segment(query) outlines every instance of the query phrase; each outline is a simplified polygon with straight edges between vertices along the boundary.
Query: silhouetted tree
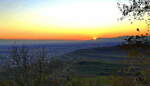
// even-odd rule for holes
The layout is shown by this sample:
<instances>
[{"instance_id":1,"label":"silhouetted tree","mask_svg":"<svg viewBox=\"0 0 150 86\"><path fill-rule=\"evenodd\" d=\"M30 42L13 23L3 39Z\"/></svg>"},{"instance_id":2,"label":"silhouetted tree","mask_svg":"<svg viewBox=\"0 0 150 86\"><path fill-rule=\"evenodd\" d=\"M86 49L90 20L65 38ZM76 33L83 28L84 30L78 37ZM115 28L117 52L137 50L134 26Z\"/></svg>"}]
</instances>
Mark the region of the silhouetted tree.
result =
<instances>
[{"instance_id":1,"label":"silhouetted tree","mask_svg":"<svg viewBox=\"0 0 150 86\"><path fill-rule=\"evenodd\" d=\"M48 74L50 74L52 73L49 73L48 64L49 60L48 59L48 53L46 49L45 48L35 49L37 50L36 54L37 55L33 54L34 50L31 54L31 50L28 49L30 48L22 47L18 47L16 46L12 48L10 56L11 61L9 62L11 62L9 68L10 75L11 75L13 80L11 81L13 82L15 86L44 86L42 85L46 84L46 80L48 80Z\"/></svg>"},{"instance_id":2,"label":"silhouetted tree","mask_svg":"<svg viewBox=\"0 0 150 86\"><path fill-rule=\"evenodd\" d=\"M130 64L126 72L133 72L135 76L121 77L116 80L117 82L115 83L119 83L121 82L123 83L122 86L128 86L126 83L133 82L135 83L131 86L148 86L150 85L149 81L150 81L147 77L149 77L150 73L150 66L149 68L150 62L150 41L149 36L150 18L150 0L127 0L127 2L125 3L118 2L118 7L122 14L121 20L127 17L128 17L131 22L131 24L135 22L132 21L136 20L141 21L145 21L145 22L147 25L147 32L143 34L140 34L141 29L138 28L135 30L139 32L139 34L135 36L131 36L126 39L125 38L126 42L123 46L122 44L123 49L126 49L129 53L129 57L126 63L129 64ZM123 80L127 78L131 78L129 82L129 80ZM115 86L120 86L122 85L119 85L115 84ZM114 82L112 83L114 84Z\"/></svg>"},{"instance_id":3,"label":"silhouetted tree","mask_svg":"<svg viewBox=\"0 0 150 86\"><path fill-rule=\"evenodd\" d=\"M10 59L11 59L10 69L13 71L11 72L14 80L14 84L18 86L32 86L30 80L31 80L30 76L31 68L30 69L31 63L31 59L29 55L29 51L28 49L24 47L20 47L20 48L15 46L11 51Z\"/></svg>"},{"instance_id":4,"label":"silhouetted tree","mask_svg":"<svg viewBox=\"0 0 150 86\"><path fill-rule=\"evenodd\" d=\"M150 0L127 0L125 4L125 1L124 3L120 2L117 3L119 9L122 14L122 17L119 19L123 20L125 18L129 18L129 21L131 21L131 23L134 23L134 20L143 21L147 24L147 32L143 34L137 34L139 35L132 37L134 36L127 38L129 39L126 39L128 43L134 42L137 43L144 43L150 41L150 38L148 37L150 34L150 29L149 31L150 27ZM135 29L139 32L141 32L140 28Z\"/></svg>"}]
</instances>

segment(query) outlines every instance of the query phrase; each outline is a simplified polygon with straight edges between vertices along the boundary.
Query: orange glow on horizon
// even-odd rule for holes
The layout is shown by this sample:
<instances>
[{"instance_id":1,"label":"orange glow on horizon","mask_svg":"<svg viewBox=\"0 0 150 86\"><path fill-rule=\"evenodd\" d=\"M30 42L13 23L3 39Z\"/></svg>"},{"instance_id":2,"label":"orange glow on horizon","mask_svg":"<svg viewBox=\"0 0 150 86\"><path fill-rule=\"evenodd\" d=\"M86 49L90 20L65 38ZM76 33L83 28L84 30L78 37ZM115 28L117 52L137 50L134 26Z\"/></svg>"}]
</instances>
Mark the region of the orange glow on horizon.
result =
<instances>
[{"instance_id":1,"label":"orange glow on horizon","mask_svg":"<svg viewBox=\"0 0 150 86\"><path fill-rule=\"evenodd\" d=\"M9 34L9 33L2 36L0 36L0 39L19 39L23 40L21 39L26 40L90 40L91 38L91 37L83 35L71 34L58 34L60 35L54 34L48 34L50 35L44 34L40 34L26 33L19 33Z\"/></svg>"},{"instance_id":2,"label":"orange glow on horizon","mask_svg":"<svg viewBox=\"0 0 150 86\"><path fill-rule=\"evenodd\" d=\"M41 3L37 3L27 2L32 5L31 6L31 7L24 6L24 9L20 8L20 10L15 10L17 9L17 5L12 9L8 6L4 11L0 12L0 39L30 39L51 40L90 40L98 38L109 38L122 36L126 36L139 34L136 30L137 27L142 29L143 31L142 33L146 32L146 26L145 22L141 21L141 22L134 21L134 25L133 23L132 25L128 19L121 21L117 21L117 20L120 16L120 14L115 2L111 1L100 1L102 0L89 2L85 0L83 1L85 2L80 1L72 0L76 2L72 3L60 3L53 5L44 5ZM43 1L45 0L41 0L40 2L51 3L47 1L49 0ZM13 3L9 3L11 7L11 5ZM24 5L23 2L22 5Z\"/></svg>"},{"instance_id":3,"label":"orange glow on horizon","mask_svg":"<svg viewBox=\"0 0 150 86\"><path fill-rule=\"evenodd\" d=\"M88 35L78 34L73 34L57 33L48 33L50 34L46 33L31 33L33 32L27 33L22 32L14 33L6 33L0 34L0 36L1 34L0 39L17 39L32 40L92 40L90 39L96 40L98 38L110 38L124 36L137 35L142 33L135 32L137 31L135 30L131 31L133 32L129 31L123 32L122 33L118 32L111 32L111 31L106 33L102 33L95 35L90 35L86 34Z\"/></svg>"}]
</instances>

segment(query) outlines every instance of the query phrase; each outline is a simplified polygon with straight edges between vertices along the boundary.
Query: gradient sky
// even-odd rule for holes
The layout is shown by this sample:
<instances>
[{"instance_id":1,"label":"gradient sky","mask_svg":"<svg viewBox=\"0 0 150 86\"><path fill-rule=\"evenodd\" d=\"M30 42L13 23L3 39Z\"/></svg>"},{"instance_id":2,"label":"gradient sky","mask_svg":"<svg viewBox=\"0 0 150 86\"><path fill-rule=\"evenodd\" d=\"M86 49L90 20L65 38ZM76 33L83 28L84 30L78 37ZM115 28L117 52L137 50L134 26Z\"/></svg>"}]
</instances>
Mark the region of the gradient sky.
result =
<instances>
[{"instance_id":1,"label":"gradient sky","mask_svg":"<svg viewBox=\"0 0 150 86\"><path fill-rule=\"evenodd\" d=\"M118 0L0 0L0 39L46 39L77 40L86 40L98 37L109 37L124 36L138 33L134 29L138 27L137 26L141 28L146 28L146 25L142 22L135 22L135 23L131 25L129 21L125 20L124 21L120 21L116 20L121 16L121 14L118 9L116 4Z\"/></svg>"}]
</instances>

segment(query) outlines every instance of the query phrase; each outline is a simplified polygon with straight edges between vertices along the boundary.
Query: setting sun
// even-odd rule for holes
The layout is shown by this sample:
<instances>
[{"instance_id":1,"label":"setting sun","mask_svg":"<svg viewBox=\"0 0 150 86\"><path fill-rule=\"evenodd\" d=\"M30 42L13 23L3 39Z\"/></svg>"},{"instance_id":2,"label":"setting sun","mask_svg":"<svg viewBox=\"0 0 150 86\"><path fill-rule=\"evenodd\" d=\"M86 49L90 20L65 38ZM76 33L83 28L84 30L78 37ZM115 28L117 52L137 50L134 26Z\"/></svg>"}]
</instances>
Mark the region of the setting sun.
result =
<instances>
[{"instance_id":1,"label":"setting sun","mask_svg":"<svg viewBox=\"0 0 150 86\"><path fill-rule=\"evenodd\" d=\"M138 24L139 26L139 23L137 23L130 25L129 21L118 21L118 17L119 18L121 13L119 11L117 7L116 2L115 0L106 1L102 0L103 1L91 0L86 1L84 0L59 0L56 2L53 0L46 0L38 1L34 0L20 1L16 1L12 2L11 0L6 0L8 1L1 1L0 6L1 11L0 14L0 31L1 29L0 35L0 39L46 39L67 40L88 40L92 38L93 36L102 37L112 37L130 35L136 32L135 29ZM140 28L145 28L144 24L140 22ZM121 31L124 30L124 32Z\"/></svg>"},{"instance_id":2,"label":"setting sun","mask_svg":"<svg viewBox=\"0 0 150 86\"><path fill-rule=\"evenodd\" d=\"M93 40L97 40L97 37L93 37Z\"/></svg>"},{"instance_id":3,"label":"setting sun","mask_svg":"<svg viewBox=\"0 0 150 86\"><path fill-rule=\"evenodd\" d=\"M0 0L0 86L150 86L150 26L150 0Z\"/></svg>"}]
</instances>

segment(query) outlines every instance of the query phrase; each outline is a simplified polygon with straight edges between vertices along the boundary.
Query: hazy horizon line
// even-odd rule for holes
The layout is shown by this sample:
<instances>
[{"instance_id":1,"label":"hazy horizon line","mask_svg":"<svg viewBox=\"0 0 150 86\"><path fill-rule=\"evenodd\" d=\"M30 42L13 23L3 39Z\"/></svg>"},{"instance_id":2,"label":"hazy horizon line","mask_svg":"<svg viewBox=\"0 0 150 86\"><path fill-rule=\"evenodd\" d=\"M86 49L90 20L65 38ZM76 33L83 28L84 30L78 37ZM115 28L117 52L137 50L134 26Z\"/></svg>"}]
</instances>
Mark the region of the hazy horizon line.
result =
<instances>
[{"instance_id":1,"label":"hazy horizon line","mask_svg":"<svg viewBox=\"0 0 150 86\"><path fill-rule=\"evenodd\" d=\"M39 40L43 41L41 40L45 41L43 40L48 41L80 41L93 40L92 38L90 39L27 39L29 38L25 39L6 39L0 38L0 40ZM127 34L126 36L122 36L110 37L96 37L96 39L104 39L107 38L105 39L109 38L107 39L112 38L116 38L123 37L127 37ZM129 35L128 34L128 36L129 36Z\"/></svg>"}]
</instances>

